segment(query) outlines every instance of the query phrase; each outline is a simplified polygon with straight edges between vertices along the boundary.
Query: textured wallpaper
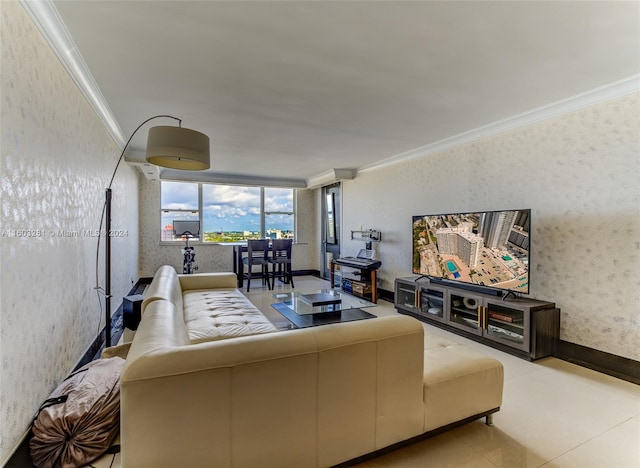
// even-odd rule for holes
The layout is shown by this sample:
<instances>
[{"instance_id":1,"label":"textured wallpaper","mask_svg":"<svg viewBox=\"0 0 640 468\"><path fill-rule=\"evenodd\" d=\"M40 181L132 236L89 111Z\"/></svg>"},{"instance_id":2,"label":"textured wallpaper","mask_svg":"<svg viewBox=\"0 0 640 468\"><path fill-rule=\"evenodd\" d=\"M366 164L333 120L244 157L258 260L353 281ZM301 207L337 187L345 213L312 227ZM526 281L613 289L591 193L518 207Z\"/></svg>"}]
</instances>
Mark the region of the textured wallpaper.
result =
<instances>
[{"instance_id":1,"label":"textured wallpaper","mask_svg":"<svg viewBox=\"0 0 640 468\"><path fill-rule=\"evenodd\" d=\"M160 242L160 182L147 180L140 176L140 268L141 276L152 276L161 265L171 265L181 274L183 266L183 257L181 250L183 243L173 245ZM317 269L315 206L313 191L307 190L298 190L294 193L298 216L296 223L297 238L292 251L293 269ZM195 248L196 262L199 272L210 272L233 271L233 247L217 244L207 244L189 243Z\"/></svg>"},{"instance_id":2,"label":"textured wallpaper","mask_svg":"<svg viewBox=\"0 0 640 468\"><path fill-rule=\"evenodd\" d=\"M383 265L380 271L383 289L393 290L394 278L411 275L411 216L452 212L532 208L531 297L555 302L561 309L561 339L640 361L640 98L637 94L614 100L520 129L386 168L359 174L355 180L345 182L343 192L343 234L362 226L381 230L383 239L378 248Z\"/></svg>"},{"instance_id":3,"label":"textured wallpaper","mask_svg":"<svg viewBox=\"0 0 640 468\"><path fill-rule=\"evenodd\" d=\"M94 287L96 283L96 253L100 216L106 187L120 151L24 10L19 2L1 2L1 99L0 229L0 465L4 463L27 430L36 411L49 394L73 369L105 323ZM120 168L114 184L113 228L119 232L113 243L112 291L115 297L112 305L115 310L121 302L116 299L127 293L138 272L138 180L135 171L125 165ZM102 281L104 257L101 253L99 267L100 285Z\"/></svg>"}]
</instances>

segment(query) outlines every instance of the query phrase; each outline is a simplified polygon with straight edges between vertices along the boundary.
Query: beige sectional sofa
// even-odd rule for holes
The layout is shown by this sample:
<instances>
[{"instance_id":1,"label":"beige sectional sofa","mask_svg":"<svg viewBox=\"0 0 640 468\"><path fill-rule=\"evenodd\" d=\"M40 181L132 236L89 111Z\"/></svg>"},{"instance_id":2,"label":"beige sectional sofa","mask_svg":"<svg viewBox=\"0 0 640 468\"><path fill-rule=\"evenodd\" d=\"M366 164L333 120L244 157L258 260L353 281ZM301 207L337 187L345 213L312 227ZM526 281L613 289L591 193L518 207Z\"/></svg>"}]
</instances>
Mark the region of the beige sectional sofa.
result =
<instances>
[{"instance_id":1,"label":"beige sectional sofa","mask_svg":"<svg viewBox=\"0 0 640 468\"><path fill-rule=\"evenodd\" d=\"M424 326L417 320L401 315L294 330L278 331L235 287L235 274L177 275L171 267L161 267L145 294L142 320L135 335L121 378L121 443L123 467L328 467L374 452L449 424L498 411L502 400L503 370L501 363L462 346L435 337L425 347Z\"/></svg>"}]
</instances>

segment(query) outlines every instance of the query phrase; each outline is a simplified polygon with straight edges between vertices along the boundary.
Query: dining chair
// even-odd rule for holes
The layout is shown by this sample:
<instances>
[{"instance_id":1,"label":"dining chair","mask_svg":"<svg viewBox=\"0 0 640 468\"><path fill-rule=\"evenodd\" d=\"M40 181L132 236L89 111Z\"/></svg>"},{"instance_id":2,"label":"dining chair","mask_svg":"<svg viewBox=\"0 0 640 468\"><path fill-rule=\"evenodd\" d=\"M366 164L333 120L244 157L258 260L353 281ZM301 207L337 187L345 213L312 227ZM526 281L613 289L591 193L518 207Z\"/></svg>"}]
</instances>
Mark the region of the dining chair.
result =
<instances>
[{"instance_id":1,"label":"dining chair","mask_svg":"<svg viewBox=\"0 0 640 468\"><path fill-rule=\"evenodd\" d=\"M262 239L258 240L247 240L247 256L242 259L243 263L247 266L247 272L245 277L247 278L247 292L250 292L250 284L253 274L253 266L261 266L261 271L260 276L263 282L263 286L266 282L268 288L271 289L271 285L269 281L269 275L268 270L269 260L268 256L269 250L269 239Z\"/></svg>"},{"instance_id":2,"label":"dining chair","mask_svg":"<svg viewBox=\"0 0 640 468\"><path fill-rule=\"evenodd\" d=\"M281 277L286 284L291 284L292 289L294 286L292 271L292 239L276 239L272 241L272 252L269 261L272 266L272 272L271 276L272 282L272 290L275 286L275 281L276 277Z\"/></svg>"}]
</instances>

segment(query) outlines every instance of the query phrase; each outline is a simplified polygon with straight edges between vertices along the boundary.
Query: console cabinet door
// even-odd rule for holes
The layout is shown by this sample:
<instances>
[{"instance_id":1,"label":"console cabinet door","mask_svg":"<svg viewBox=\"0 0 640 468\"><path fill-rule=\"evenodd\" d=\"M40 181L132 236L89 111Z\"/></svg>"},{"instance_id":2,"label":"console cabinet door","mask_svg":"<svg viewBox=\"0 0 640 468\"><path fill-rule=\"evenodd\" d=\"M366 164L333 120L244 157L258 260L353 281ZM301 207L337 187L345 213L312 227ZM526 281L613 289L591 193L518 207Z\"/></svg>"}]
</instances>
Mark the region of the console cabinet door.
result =
<instances>
[{"instance_id":1,"label":"console cabinet door","mask_svg":"<svg viewBox=\"0 0 640 468\"><path fill-rule=\"evenodd\" d=\"M482 311L483 299L481 296L465 291L448 289L447 292L449 308L448 309L447 323L452 326L465 331L478 335L484 334L482 328L483 322Z\"/></svg>"},{"instance_id":2,"label":"console cabinet door","mask_svg":"<svg viewBox=\"0 0 640 468\"><path fill-rule=\"evenodd\" d=\"M446 321L446 313L447 305L446 301L447 293L446 289L432 286L421 286L419 291L420 295L419 302L420 308L418 313L425 317L442 322Z\"/></svg>"},{"instance_id":3,"label":"console cabinet door","mask_svg":"<svg viewBox=\"0 0 640 468\"><path fill-rule=\"evenodd\" d=\"M415 281L395 279L395 297L394 299L395 307L401 309L414 313L418 313L419 307L419 302L418 304L419 297L416 293L418 287Z\"/></svg>"},{"instance_id":4,"label":"console cabinet door","mask_svg":"<svg viewBox=\"0 0 640 468\"><path fill-rule=\"evenodd\" d=\"M530 352L530 334L531 312L529 307L510 304L496 300L486 299L484 306L484 318L483 337L523 351Z\"/></svg>"}]
</instances>

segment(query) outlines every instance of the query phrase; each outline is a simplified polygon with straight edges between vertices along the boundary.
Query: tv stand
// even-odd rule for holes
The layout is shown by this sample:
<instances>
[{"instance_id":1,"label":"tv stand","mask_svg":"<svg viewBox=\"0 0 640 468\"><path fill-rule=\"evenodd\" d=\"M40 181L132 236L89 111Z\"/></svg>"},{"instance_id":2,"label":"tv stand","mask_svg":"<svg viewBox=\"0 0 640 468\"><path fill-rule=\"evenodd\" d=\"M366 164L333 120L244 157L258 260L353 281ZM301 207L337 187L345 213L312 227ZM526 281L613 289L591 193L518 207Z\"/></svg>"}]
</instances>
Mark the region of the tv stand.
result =
<instances>
[{"instance_id":1,"label":"tv stand","mask_svg":"<svg viewBox=\"0 0 640 468\"><path fill-rule=\"evenodd\" d=\"M422 278L427 278L430 283L447 287L451 287L489 296L502 297L504 290L484 286L476 284L458 282L438 277L434 277L425 275L419 275L416 281Z\"/></svg>"},{"instance_id":2,"label":"tv stand","mask_svg":"<svg viewBox=\"0 0 640 468\"><path fill-rule=\"evenodd\" d=\"M560 312L554 303L518 297L515 292L510 291L502 297L477 292L415 276L395 279L395 292L394 305L399 313L413 316L423 321L476 341L531 361L554 354L559 335Z\"/></svg>"},{"instance_id":3,"label":"tv stand","mask_svg":"<svg viewBox=\"0 0 640 468\"><path fill-rule=\"evenodd\" d=\"M513 296L514 299L518 299L520 297L514 291L510 290L509 290L502 296L502 300L505 300L510 297L508 296Z\"/></svg>"},{"instance_id":4,"label":"tv stand","mask_svg":"<svg viewBox=\"0 0 640 468\"><path fill-rule=\"evenodd\" d=\"M350 277L341 273L340 289L350 294L361 297L374 303L377 303L378 292L377 291L377 271L381 264L377 261L373 261L367 264L361 264L351 263L348 261L339 259L337 260L332 260L330 264L330 282L332 289L335 285L335 275L336 265L356 271Z\"/></svg>"}]
</instances>

